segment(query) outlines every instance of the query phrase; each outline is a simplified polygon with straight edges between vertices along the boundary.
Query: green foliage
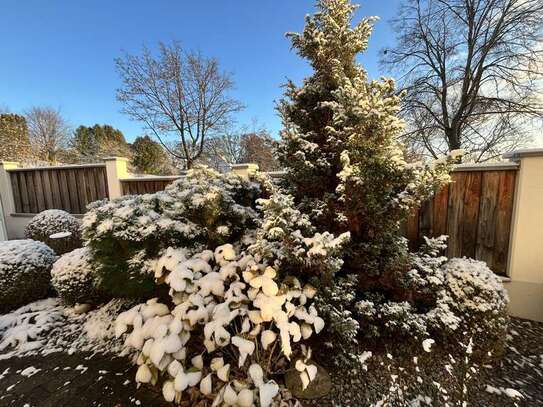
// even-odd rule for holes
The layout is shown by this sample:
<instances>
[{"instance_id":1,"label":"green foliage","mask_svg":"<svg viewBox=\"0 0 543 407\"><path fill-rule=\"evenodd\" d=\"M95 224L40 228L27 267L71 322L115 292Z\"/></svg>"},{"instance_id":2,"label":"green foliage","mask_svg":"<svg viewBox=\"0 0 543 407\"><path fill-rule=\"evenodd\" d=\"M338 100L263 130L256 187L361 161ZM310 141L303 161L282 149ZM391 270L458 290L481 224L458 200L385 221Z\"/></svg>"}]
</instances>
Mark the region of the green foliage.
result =
<instances>
[{"instance_id":1,"label":"green foliage","mask_svg":"<svg viewBox=\"0 0 543 407\"><path fill-rule=\"evenodd\" d=\"M153 140L148 136L144 136L142 137L137 137L131 145L132 153L132 158L131 162L138 172L149 174L167 174L171 172L171 169L169 165L169 158L167 153L161 145Z\"/></svg>"},{"instance_id":2,"label":"green foliage","mask_svg":"<svg viewBox=\"0 0 543 407\"><path fill-rule=\"evenodd\" d=\"M185 247L191 249L213 247L229 242L238 242L257 225L257 215L255 211L255 201L260 193L259 185L231 174L223 175L210 170L197 169L189 171L187 176L173 183L163 191L153 194L125 197L111 201L96 202L85 215L83 223L83 236L87 241L98 267L104 291L116 296L144 297L152 294L156 288L153 277L147 270L147 259L157 256L160 251L168 247Z\"/></svg>"},{"instance_id":3,"label":"green foliage","mask_svg":"<svg viewBox=\"0 0 543 407\"><path fill-rule=\"evenodd\" d=\"M94 161L109 156L123 156L127 157L130 153L130 149L121 131L109 125L101 125L97 124L91 127L79 126L75 131L71 143L71 153L74 159L84 161Z\"/></svg>"},{"instance_id":4,"label":"green foliage","mask_svg":"<svg viewBox=\"0 0 543 407\"><path fill-rule=\"evenodd\" d=\"M98 278L90 251L86 246L72 251L61 256L54 264L51 271L51 280L53 287L65 303L70 305L88 303L96 303L105 298L98 288Z\"/></svg>"},{"instance_id":5,"label":"green foliage","mask_svg":"<svg viewBox=\"0 0 543 407\"><path fill-rule=\"evenodd\" d=\"M352 16L356 8L346 0L322 0L317 2L318 14L308 18L303 34L288 34L299 55L307 59L315 71L313 75L305 80L302 87L297 87L291 82L287 83L286 99L281 102L280 109L285 126L279 151L279 158L287 170L287 182L301 210L310 215L320 231L338 233L347 231L351 232L351 244L347 251L347 267L353 272L373 277L387 274L396 264L390 261L398 250L399 223L407 217L410 209L432 193L435 187L448 180L442 165L435 171L421 164L409 164L404 161L402 148L395 141L404 125L397 116L400 99L396 94L392 80L374 81L368 82L366 72L355 60L357 54L365 51L372 28L372 19L366 19L351 27Z\"/></svg>"},{"instance_id":6,"label":"green foliage","mask_svg":"<svg viewBox=\"0 0 543 407\"><path fill-rule=\"evenodd\" d=\"M69 252L82 246L81 238L80 221L69 213L61 210L52 209L43 211L32 218L25 228L25 237L45 243L59 255Z\"/></svg>"},{"instance_id":7,"label":"green foliage","mask_svg":"<svg viewBox=\"0 0 543 407\"><path fill-rule=\"evenodd\" d=\"M52 266L56 259L54 252L47 246L41 242L30 240L13 240L0 242L0 313L21 305L46 297L48 293L50 285L50 271Z\"/></svg>"},{"instance_id":8,"label":"green foliage","mask_svg":"<svg viewBox=\"0 0 543 407\"><path fill-rule=\"evenodd\" d=\"M29 140L27 124L24 117L16 114L3 113L5 114L0 114L0 160L11 161L24 161L30 159L32 156L32 151Z\"/></svg>"},{"instance_id":9,"label":"green foliage","mask_svg":"<svg viewBox=\"0 0 543 407\"><path fill-rule=\"evenodd\" d=\"M326 284L326 280L320 278L318 309L328 323L325 334L329 336L338 349L345 354L361 338L423 338L428 335L445 332L461 333L462 312L443 299L449 297L451 287L447 283L445 270L441 268L445 259L439 256L444 240L430 241L422 253L410 253L401 234L400 227L412 210L450 180L448 173L459 151L452 152L449 156L429 164L408 161L403 148L397 141L404 125L398 116L400 98L391 79L369 82L366 72L356 61L357 54L366 50L374 19L365 19L352 26L352 20L356 7L347 0L317 0L317 14L307 17L303 34L289 33L293 47L301 57L307 59L314 71L299 87L290 81L286 87L286 96L279 106L284 125L281 142L278 148L279 158L286 171L285 188L295 198L291 206L311 223L316 233L350 234L350 241L343 245L343 252L335 255L344 262L336 277ZM495 304L494 298L481 298L486 307ZM487 315L500 326L501 317ZM345 293L349 286L353 292Z\"/></svg>"}]
</instances>

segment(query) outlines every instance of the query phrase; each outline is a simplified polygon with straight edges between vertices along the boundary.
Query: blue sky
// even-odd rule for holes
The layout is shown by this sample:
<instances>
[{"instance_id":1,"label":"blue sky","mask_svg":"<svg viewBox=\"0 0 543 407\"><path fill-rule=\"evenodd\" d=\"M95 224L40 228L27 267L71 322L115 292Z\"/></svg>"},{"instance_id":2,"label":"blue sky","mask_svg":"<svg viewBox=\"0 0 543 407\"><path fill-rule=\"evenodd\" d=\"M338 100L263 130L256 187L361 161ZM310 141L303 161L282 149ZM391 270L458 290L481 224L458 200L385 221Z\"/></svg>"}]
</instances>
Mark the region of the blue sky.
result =
<instances>
[{"instance_id":1,"label":"blue sky","mask_svg":"<svg viewBox=\"0 0 543 407\"><path fill-rule=\"evenodd\" d=\"M60 108L72 126L107 123L122 130L129 141L142 133L142 124L131 121L119 111L121 106L115 99L115 91L120 83L113 61L124 51L137 54L144 43L153 49L159 41L179 40L184 47L197 50L210 57L216 57L224 70L232 72L237 86L232 94L246 105L246 109L235 117L239 125L250 124L253 118L265 126L276 136L281 126L274 110L274 101L280 99L282 92L281 85L287 77L298 82L310 72L306 63L290 50L289 41L283 36L286 31L302 31L305 15L313 11L314 2L309 0L152 0L94 0L90 1L58 0L1 0L0 8L0 106L6 106L13 112L21 112L34 105L48 105ZM375 15L382 17L375 27L369 51L360 58L372 78L380 76L378 54L380 49L394 40L387 21L397 12L399 0L367 0L359 10L357 17Z\"/></svg>"}]
</instances>

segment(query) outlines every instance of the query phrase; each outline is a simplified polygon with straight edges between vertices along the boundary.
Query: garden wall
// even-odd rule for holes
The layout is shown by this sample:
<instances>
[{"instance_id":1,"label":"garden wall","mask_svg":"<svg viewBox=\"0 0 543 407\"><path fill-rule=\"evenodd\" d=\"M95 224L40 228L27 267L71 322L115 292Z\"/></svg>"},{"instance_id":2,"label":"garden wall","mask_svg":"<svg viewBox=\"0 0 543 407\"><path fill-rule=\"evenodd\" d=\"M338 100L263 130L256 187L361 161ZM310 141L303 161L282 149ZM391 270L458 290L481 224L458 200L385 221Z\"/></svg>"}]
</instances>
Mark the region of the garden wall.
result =
<instances>
[{"instance_id":1,"label":"garden wall","mask_svg":"<svg viewBox=\"0 0 543 407\"><path fill-rule=\"evenodd\" d=\"M494 271L502 276L511 297L510 311L513 315L543 321L543 150L523 150L509 155L510 162L488 165L457 166L452 173L453 182L411 215L405 226L405 233L413 249L420 244L423 236L449 235L448 257L473 257L487 262ZM18 163L0 162L0 200L4 214L4 222L8 237L12 239L23 237L24 228L33 215L44 209L59 208L80 216L85 212L87 204L97 199L114 198L129 194L151 193L163 189L180 176L138 176L127 173L127 159L114 157L94 165L28 168L18 168ZM240 164L232 167L232 171L244 176L258 168L253 164ZM269 174L276 179L282 176L281 171Z\"/></svg>"}]
</instances>

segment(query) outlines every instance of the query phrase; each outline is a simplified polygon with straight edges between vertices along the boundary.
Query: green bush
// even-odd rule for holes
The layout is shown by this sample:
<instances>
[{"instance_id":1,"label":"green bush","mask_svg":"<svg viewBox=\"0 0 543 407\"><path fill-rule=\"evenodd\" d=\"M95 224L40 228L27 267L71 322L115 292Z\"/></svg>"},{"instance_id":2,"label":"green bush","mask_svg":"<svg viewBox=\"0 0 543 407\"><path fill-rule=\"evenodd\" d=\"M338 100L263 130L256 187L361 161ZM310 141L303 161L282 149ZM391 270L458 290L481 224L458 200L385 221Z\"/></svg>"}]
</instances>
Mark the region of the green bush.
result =
<instances>
[{"instance_id":1,"label":"green bush","mask_svg":"<svg viewBox=\"0 0 543 407\"><path fill-rule=\"evenodd\" d=\"M456 330L457 334L473 340L475 348L484 352L491 351L495 354L502 350L506 336L509 319L507 311L509 299L506 291L498 277L490 270L484 262L465 258L455 258L448 261L442 268L445 278L444 289L439 293L438 303L443 304L459 319L458 326ZM447 332L446 326L441 332Z\"/></svg>"},{"instance_id":2,"label":"green bush","mask_svg":"<svg viewBox=\"0 0 543 407\"><path fill-rule=\"evenodd\" d=\"M80 221L65 211L54 209L41 212L32 218L25 229L25 237L31 239L40 241L45 243L59 255L69 252L81 246L81 240Z\"/></svg>"},{"instance_id":3,"label":"green bush","mask_svg":"<svg viewBox=\"0 0 543 407\"><path fill-rule=\"evenodd\" d=\"M97 275L90 251L86 246L72 251L61 256L54 264L51 271L51 281L54 288L64 302L71 305L78 303L93 303L98 302L104 297L97 288Z\"/></svg>"},{"instance_id":4,"label":"green bush","mask_svg":"<svg viewBox=\"0 0 543 407\"><path fill-rule=\"evenodd\" d=\"M46 297L50 287L50 273L51 267L56 259L55 253L44 243L32 240L13 240L9 241L0 242L0 312L12 309L24 304Z\"/></svg>"},{"instance_id":5,"label":"green bush","mask_svg":"<svg viewBox=\"0 0 543 407\"><path fill-rule=\"evenodd\" d=\"M83 236L87 241L94 260L98 265L102 289L114 296L145 297L153 294L156 287L153 277L148 271L147 260L158 255L161 250L171 246L192 249L212 247L229 242L238 242L257 225L256 200L260 194L260 187L258 183L248 181L232 174L223 175L208 169L190 170L187 176L170 185L163 191L152 194L125 197L111 201L100 201L90 207L83 221Z\"/></svg>"}]
</instances>

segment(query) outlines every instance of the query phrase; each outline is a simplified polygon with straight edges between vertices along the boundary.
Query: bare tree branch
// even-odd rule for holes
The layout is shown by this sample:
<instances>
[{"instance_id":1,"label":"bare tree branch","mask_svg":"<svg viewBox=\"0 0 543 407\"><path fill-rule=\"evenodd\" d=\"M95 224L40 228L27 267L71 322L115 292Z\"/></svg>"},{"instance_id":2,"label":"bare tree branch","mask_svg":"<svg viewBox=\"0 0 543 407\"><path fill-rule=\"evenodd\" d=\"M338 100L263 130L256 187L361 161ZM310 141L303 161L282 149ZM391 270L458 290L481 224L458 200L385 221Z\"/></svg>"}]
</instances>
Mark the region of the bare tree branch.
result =
<instances>
[{"instance_id":1,"label":"bare tree branch","mask_svg":"<svg viewBox=\"0 0 543 407\"><path fill-rule=\"evenodd\" d=\"M465 148L473 161L482 161L499 157L501 153L528 143L531 139L522 126L527 123L540 125L543 118L543 105L541 95L543 52L543 2L536 0L418 0L405 2L398 17L392 22L397 35L397 45L393 48L384 50L381 63L400 78L400 86L404 92L402 113L408 124L404 137L414 150L433 156L455 149Z\"/></svg>"},{"instance_id":2,"label":"bare tree branch","mask_svg":"<svg viewBox=\"0 0 543 407\"><path fill-rule=\"evenodd\" d=\"M186 168L191 168L193 164L202 154L205 143L231 120L231 114L242 109L242 104L228 96L228 92L233 88L233 82L230 75L220 71L218 62L214 59L207 59L199 53L183 51L178 42L170 44L160 43L158 55L154 56L149 49L144 47L141 57L126 54L121 58L116 59L116 66L122 80L122 86L117 91L117 98L124 106L122 111L135 120L142 122L172 156L182 161ZM179 141L175 145L179 148L172 148L171 137Z\"/></svg>"}]
</instances>

